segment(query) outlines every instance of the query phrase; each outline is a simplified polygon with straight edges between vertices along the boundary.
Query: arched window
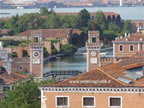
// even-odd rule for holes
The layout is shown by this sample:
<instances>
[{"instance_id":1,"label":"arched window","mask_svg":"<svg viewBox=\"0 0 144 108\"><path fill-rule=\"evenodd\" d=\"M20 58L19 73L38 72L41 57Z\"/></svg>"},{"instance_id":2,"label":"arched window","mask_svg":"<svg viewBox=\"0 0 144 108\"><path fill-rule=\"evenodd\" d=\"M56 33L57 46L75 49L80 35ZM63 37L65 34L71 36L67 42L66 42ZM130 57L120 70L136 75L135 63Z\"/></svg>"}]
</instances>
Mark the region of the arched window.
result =
<instances>
[{"instance_id":1,"label":"arched window","mask_svg":"<svg viewBox=\"0 0 144 108\"><path fill-rule=\"evenodd\" d=\"M122 52L123 52L123 48L124 50L123 45L119 45L119 51Z\"/></svg>"},{"instance_id":2,"label":"arched window","mask_svg":"<svg viewBox=\"0 0 144 108\"><path fill-rule=\"evenodd\" d=\"M13 52L12 55L12 57L18 57L16 52Z\"/></svg>"},{"instance_id":3,"label":"arched window","mask_svg":"<svg viewBox=\"0 0 144 108\"><path fill-rule=\"evenodd\" d=\"M22 71L23 70L23 66L19 66L19 71Z\"/></svg>"},{"instance_id":4,"label":"arched window","mask_svg":"<svg viewBox=\"0 0 144 108\"><path fill-rule=\"evenodd\" d=\"M23 57L28 57L28 52L25 50L23 50Z\"/></svg>"},{"instance_id":5,"label":"arched window","mask_svg":"<svg viewBox=\"0 0 144 108\"><path fill-rule=\"evenodd\" d=\"M96 37L92 37L92 43L95 43L96 41Z\"/></svg>"},{"instance_id":6,"label":"arched window","mask_svg":"<svg viewBox=\"0 0 144 108\"><path fill-rule=\"evenodd\" d=\"M129 47L129 51L132 52L134 51L134 45L130 45Z\"/></svg>"}]
</instances>

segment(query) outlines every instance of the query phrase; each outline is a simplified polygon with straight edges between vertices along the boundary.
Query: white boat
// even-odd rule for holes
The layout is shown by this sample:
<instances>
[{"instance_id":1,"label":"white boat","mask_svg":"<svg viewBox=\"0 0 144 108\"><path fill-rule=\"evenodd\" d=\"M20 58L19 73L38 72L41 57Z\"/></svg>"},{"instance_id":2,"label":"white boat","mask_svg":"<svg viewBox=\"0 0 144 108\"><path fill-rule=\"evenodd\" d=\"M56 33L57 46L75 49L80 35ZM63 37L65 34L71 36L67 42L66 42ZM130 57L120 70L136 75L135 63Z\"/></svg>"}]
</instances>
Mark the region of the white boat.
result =
<instances>
[{"instance_id":1,"label":"white boat","mask_svg":"<svg viewBox=\"0 0 144 108\"><path fill-rule=\"evenodd\" d=\"M17 6L17 9L23 9L25 8L21 6Z\"/></svg>"}]
</instances>

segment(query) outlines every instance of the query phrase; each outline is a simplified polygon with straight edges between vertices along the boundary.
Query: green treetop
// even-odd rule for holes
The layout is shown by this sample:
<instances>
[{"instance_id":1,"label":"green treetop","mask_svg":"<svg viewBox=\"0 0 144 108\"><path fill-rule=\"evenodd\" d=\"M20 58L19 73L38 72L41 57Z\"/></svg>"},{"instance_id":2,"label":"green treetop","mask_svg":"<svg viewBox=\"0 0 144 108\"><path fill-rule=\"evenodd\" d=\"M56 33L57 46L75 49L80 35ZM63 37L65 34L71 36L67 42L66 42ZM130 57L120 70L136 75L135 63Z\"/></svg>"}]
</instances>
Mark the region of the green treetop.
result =
<instances>
[{"instance_id":1,"label":"green treetop","mask_svg":"<svg viewBox=\"0 0 144 108\"><path fill-rule=\"evenodd\" d=\"M96 14L95 18L95 22L99 27L102 31L103 30L106 28L106 19L103 12L101 11L97 11Z\"/></svg>"},{"instance_id":2,"label":"green treetop","mask_svg":"<svg viewBox=\"0 0 144 108\"><path fill-rule=\"evenodd\" d=\"M88 25L88 21L90 20L90 16L89 12L85 9L84 9L80 11L78 15L78 27L81 28L89 26Z\"/></svg>"}]
</instances>

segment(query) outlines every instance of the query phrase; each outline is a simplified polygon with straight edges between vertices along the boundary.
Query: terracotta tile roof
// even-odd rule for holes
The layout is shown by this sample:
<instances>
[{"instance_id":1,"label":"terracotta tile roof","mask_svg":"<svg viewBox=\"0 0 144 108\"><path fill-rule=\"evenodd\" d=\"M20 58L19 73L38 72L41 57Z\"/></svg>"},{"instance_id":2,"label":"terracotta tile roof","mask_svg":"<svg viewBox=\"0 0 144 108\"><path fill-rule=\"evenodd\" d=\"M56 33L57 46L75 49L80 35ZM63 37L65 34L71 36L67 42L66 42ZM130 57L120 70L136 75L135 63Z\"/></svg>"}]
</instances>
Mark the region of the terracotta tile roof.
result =
<instances>
[{"instance_id":1,"label":"terracotta tile roof","mask_svg":"<svg viewBox=\"0 0 144 108\"><path fill-rule=\"evenodd\" d=\"M127 58L122 59L117 63L120 64L122 66L124 67L122 68L128 69L136 67L143 66L144 64L144 52L142 51L138 52L137 52L131 56Z\"/></svg>"},{"instance_id":2,"label":"terracotta tile roof","mask_svg":"<svg viewBox=\"0 0 144 108\"><path fill-rule=\"evenodd\" d=\"M144 20L132 20L131 23L136 25L137 27L142 26L144 26Z\"/></svg>"},{"instance_id":3,"label":"terracotta tile roof","mask_svg":"<svg viewBox=\"0 0 144 108\"><path fill-rule=\"evenodd\" d=\"M6 33L11 32L11 29L0 29L0 33L4 34L8 34Z\"/></svg>"},{"instance_id":4,"label":"terracotta tile roof","mask_svg":"<svg viewBox=\"0 0 144 108\"><path fill-rule=\"evenodd\" d=\"M139 51L141 52L137 52L130 57L131 58L144 58L144 51Z\"/></svg>"},{"instance_id":5,"label":"terracotta tile roof","mask_svg":"<svg viewBox=\"0 0 144 108\"><path fill-rule=\"evenodd\" d=\"M28 79L28 77L27 76L16 73L14 73L14 72L9 75L8 74L7 72L3 72L5 73L1 73L0 76L0 83L6 84L10 84L15 83L19 81Z\"/></svg>"},{"instance_id":6,"label":"terracotta tile roof","mask_svg":"<svg viewBox=\"0 0 144 108\"><path fill-rule=\"evenodd\" d=\"M126 69L130 69L142 66L144 66L144 63L134 63L136 64L132 64L124 65L123 68Z\"/></svg>"},{"instance_id":7,"label":"terracotta tile roof","mask_svg":"<svg viewBox=\"0 0 144 108\"><path fill-rule=\"evenodd\" d=\"M101 67L89 72L85 72L77 76L61 82L56 83L56 84L42 86L45 87L112 87L116 88L127 87L144 87L144 77L142 77L137 80L135 80L129 77L125 76L126 75L125 71L127 70L125 69L133 68L141 66L142 65L135 65L137 64L129 65L127 68L120 65L121 64L115 63L117 64L111 64ZM118 80L118 78L123 78L131 81L131 83L121 82L123 81Z\"/></svg>"},{"instance_id":8,"label":"terracotta tile roof","mask_svg":"<svg viewBox=\"0 0 144 108\"><path fill-rule=\"evenodd\" d=\"M43 86L46 87L50 86L57 87L122 87L125 85L119 81L118 81L113 77L112 77L106 73L99 69L96 69L96 70L89 72L82 73L82 74L70 79L57 83L57 84Z\"/></svg>"},{"instance_id":9,"label":"terracotta tile roof","mask_svg":"<svg viewBox=\"0 0 144 108\"><path fill-rule=\"evenodd\" d=\"M11 18L6 17L8 18L0 18L0 21L7 21Z\"/></svg>"},{"instance_id":10,"label":"terracotta tile roof","mask_svg":"<svg viewBox=\"0 0 144 108\"><path fill-rule=\"evenodd\" d=\"M123 71L125 70L121 65L117 64L113 64L115 63L111 64L101 67L101 71L102 70L108 74L115 78L119 78L117 77L124 75Z\"/></svg>"},{"instance_id":11,"label":"terracotta tile roof","mask_svg":"<svg viewBox=\"0 0 144 108\"><path fill-rule=\"evenodd\" d=\"M37 29L42 32L42 36L44 37L53 38L59 37L58 38L68 37L67 36L71 31L71 29ZM26 31L18 34L15 36L31 36L31 31L33 30L28 30ZM80 34L81 32L81 31L77 29L73 29L72 31L73 35L75 33Z\"/></svg>"},{"instance_id":12,"label":"terracotta tile roof","mask_svg":"<svg viewBox=\"0 0 144 108\"><path fill-rule=\"evenodd\" d=\"M129 36L123 37L115 40L112 42L123 42L132 41L136 41L141 42L139 41L144 41L144 34L140 33L134 33L136 34L132 34Z\"/></svg>"}]
</instances>

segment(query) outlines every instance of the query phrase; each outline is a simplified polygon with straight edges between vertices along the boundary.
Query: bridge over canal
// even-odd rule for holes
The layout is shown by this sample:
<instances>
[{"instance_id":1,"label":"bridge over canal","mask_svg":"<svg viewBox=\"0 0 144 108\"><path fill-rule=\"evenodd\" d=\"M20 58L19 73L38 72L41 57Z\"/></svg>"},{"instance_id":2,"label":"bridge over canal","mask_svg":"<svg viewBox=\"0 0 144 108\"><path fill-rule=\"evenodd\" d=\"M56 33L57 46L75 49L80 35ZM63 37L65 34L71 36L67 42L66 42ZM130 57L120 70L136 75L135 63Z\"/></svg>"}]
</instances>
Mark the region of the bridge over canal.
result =
<instances>
[{"instance_id":1,"label":"bridge over canal","mask_svg":"<svg viewBox=\"0 0 144 108\"><path fill-rule=\"evenodd\" d=\"M83 72L76 70L53 70L49 72L46 72L43 74L44 78L49 78L47 77L56 78L57 81L59 81L70 78L77 75L81 74Z\"/></svg>"}]
</instances>

